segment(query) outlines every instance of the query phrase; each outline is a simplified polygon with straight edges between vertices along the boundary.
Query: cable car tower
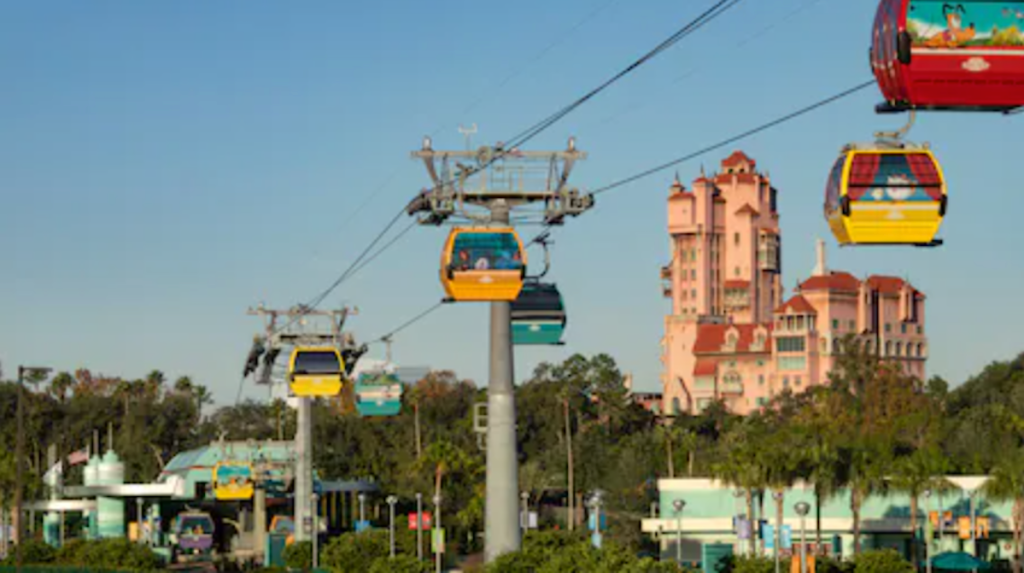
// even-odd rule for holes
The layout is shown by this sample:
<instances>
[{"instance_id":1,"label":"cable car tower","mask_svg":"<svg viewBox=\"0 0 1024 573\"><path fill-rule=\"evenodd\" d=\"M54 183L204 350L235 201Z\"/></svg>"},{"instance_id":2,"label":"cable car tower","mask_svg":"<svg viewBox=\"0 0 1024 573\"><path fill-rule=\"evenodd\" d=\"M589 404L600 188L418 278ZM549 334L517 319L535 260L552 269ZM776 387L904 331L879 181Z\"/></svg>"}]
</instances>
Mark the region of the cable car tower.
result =
<instances>
[{"instance_id":1,"label":"cable car tower","mask_svg":"<svg viewBox=\"0 0 1024 573\"><path fill-rule=\"evenodd\" d=\"M245 373L253 372L260 356L264 355L262 377L268 384L272 383L272 373L275 362L282 349L309 346L335 347L340 352L346 365L346 374L350 373L352 367L367 350L366 345L356 346L353 335L342 330L349 315L358 314L358 310L346 307L338 310L316 310L300 304L286 310L270 310L261 305L248 309L248 314L263 317L266 331L263 337L257 337L248 359ZM297 541L308 541L312 533L312 512L316 509L312 504L313 485L312 476L312 398L308 396L297 396L297 426L295 440L296 461L294 497L295 537ZM311 324L314 319L329 320L329 328L323 328L322 324ZM278 325L278 319L288 320L284 325Z\"/></svg>"},{"instance_id":2,"label":"cable car tower","mask_svg":"<svg viewBox=\"0 0 1024 573\"><path fill-rule=\"evenodd\" d=\"M514 371L510 305L517 295L525 273L525 258L517 259L518 267L505 258L495 263L490 260L505 257L518 246L518 255L523 256L522 245L514 231L513 225L535 223L551 226L564 224L566 216L578 216L593 206L593 198L568 185L568 178L576 162L586 158L586 154L576 149L575 138L569 138L567 149L560 151L524 151L504 148L503 144L462 151L436 151L427 136L421 150L412 153L412 158L423 161L434 187L422 192L408 204L407 214L418 217L421 225L439 226L454 219L454 227L442 257L442 282L449 294L448 301L490 301L490 343L486 443L485 559L489 563L502 554L520 549L519 493L516 445L516 414L514 400ZM457 250L459 255L473 250L476 267L453 267ZM491 238L459 245L460 232L470 237L485 235L488 227L494 229ZM490 248L494 257L476 257ZM518 279L518 288L508 289Z\"/></svg>"}]
</instances>

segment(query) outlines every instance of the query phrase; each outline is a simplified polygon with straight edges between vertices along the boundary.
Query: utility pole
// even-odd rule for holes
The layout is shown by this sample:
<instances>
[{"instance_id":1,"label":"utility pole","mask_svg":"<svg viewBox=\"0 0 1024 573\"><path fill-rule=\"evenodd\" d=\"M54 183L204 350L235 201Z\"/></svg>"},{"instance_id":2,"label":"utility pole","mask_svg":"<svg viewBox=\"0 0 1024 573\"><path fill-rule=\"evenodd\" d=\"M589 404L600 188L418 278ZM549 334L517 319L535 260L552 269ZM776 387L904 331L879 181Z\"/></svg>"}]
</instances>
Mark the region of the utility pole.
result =
<instances>
[{"instance_id":1,"label":"utility pole","mask_svg":"<svg viewBox=\"0 0 1024 573\"><path fill-rule=\"evenodd\" d=\"M22 573L24 540L23 533L23 505L25 441L24 403L25 385L26 377L44 377L52 370L47 367L27 367L18 365L18 388L17 411L16 462L15 505L14 525L16 560L16 573Z\"/></svg>"},{"instance_id":2,"label":"utility pole","mask_svg":"<svg viewBox=\"0 0 1024 573\"><path fill-rule=\"evenodd\" d=\"M287 310L270 310L261 305L255 309L250 308L247 314L264 317L267 352L270 360L264 362L264 377L271 384L270 372L273 367L273 358L285 347L324 345L339 348L344 360L347 375L361 355L366 352L366 346L356 347L352 335L342 332L348 316L358 314L358 309L346 307L338 310L316 310L300 305ZM310 540L310 535L315 535L312 504L313 496L312 469L312 397L297 397L297 426L295 440L295 473L294 504L295 538L298 542ZM306 329L309 318L322 318L330 319L329 333L322 328L318 332ZM285 318L289 321L282 327L276 327L279 318Z\"/></svg>"},{"instance_id":3,"label":"utility pole","mask_svg":"<svg viewBox=\"0 0 1024 573\"><path fill-rule=\"evenodd\" d=\"M593 197L567 187L568 176L576 162L585 158L586 154L575 149L575 138L570 138L567 150L525 152L498 146L462 151L434 151L430 137L424 139L422 150L411 153L413 158L422 160L435 186L419 195L406 207L408 215L422 215L418 221L424 225L439 225L452 217L461 217L468 225L510 227L514 208L542 202L545 207L539 218L546 225L562 225L567 216L578 216L593 205ZM518 550L521 545L517 500L519 494L515 428L514 371L509 301L491 301L490 306L490 347L486 449L485 562L492 562L502 554Z\"/></svg>"}]
</instances>

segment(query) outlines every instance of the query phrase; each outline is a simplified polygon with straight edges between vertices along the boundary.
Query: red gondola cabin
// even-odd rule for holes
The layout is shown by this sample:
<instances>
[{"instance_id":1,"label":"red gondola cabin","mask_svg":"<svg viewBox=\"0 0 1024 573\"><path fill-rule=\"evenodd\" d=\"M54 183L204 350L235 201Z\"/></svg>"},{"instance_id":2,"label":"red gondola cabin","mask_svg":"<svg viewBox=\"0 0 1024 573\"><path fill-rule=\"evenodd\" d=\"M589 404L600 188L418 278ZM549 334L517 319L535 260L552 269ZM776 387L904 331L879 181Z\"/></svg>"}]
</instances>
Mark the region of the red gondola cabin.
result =
<instances>
[{"instance_id":1,"label":"red gondola cabin","mask_svg":"<svg viewBox=\"0 0 1024 573\"><path fill-rule=\"evenodd\" d=\"M873 72L886 101L878 111L933 110L966 111L1007 111L1024 105L1024 0L963 0L951 2L940 0L881 0L875 19L870 56Z\"/></svg>"}]
</instances>

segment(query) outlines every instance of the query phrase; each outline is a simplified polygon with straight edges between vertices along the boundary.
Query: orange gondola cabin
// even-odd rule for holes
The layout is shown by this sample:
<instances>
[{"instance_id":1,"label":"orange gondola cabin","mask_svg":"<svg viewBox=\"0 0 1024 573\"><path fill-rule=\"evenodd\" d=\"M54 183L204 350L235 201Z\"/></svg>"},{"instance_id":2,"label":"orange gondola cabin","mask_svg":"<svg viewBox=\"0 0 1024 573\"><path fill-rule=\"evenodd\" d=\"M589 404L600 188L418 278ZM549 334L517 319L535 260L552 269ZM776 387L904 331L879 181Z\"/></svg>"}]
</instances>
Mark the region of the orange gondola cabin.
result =
<instances>
[{"instance_id":1,"label":"orange gondola cabin","mask_svg":"<svg viewBox=\"0 0 1024 573\"><path fill-rule=\"evenodd\" d=\"M876 14L870 53L871 66L886 103L877 107L880 112L912 110L985 111L1008 111L1024 105L1024 0L962 0L954 2L938 0L881 0Z\"/></svg>"},{"instance_id":2,"label":"orange gondola cabin","mask_svg":"<svg viewBox=\"0 0 1024 573\"><path fill-rule=\"evenodd\" d=\"M515 301L522 289L526 268L526 256L519 236L512 227L479 227L475 228L456 228L451 231L442 254L440 277L446 293L452 301Z\"/></svg>"}]
</instances>

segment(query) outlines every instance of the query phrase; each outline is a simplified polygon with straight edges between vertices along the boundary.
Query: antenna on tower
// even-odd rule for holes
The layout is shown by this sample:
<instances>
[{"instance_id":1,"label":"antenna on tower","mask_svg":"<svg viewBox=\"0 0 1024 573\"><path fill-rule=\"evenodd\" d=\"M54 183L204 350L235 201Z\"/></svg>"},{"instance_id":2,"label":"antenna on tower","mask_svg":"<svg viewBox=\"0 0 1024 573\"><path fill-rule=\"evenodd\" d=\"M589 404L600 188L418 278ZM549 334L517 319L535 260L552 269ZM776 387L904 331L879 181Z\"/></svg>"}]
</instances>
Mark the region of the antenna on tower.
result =
<instances>
[{"instance_id":1,"label":"antenna on tower","mask_svg":"<svg viewBox=\"0 0 1024 573\"><path fill-rule=\"evenodd\" d=\"M472 150L471 143L471 138L473 134L477 133L477 126L474 122L469 128L465 128L460 124L458 131L465 137L466 141L466 151Z\"/></svg>"}]
</instances>

